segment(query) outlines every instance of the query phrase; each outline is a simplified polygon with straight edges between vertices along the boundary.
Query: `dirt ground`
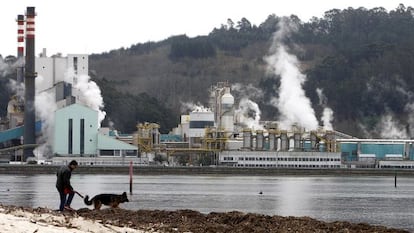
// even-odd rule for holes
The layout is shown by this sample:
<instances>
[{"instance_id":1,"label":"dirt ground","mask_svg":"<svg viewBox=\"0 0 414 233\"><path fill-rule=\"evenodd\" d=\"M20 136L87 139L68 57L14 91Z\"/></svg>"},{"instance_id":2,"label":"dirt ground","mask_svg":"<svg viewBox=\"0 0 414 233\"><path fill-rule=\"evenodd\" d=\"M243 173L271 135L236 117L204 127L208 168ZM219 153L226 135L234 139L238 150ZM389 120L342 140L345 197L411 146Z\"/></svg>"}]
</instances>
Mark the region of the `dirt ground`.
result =
<instances>
[{"instance_id":1,"label":"dirt ground","mask_svg":"<svg viewBox=\"0 0 414 233\"><path fill-rule=\"evenodd\" d=\"M84 208L71 212L64 212L62 213L43 208L2 207L5 208L21 208L25 211L42 214L43 213L52 213L58 215L62 214L68 217L74 216L79 216L96 221L100 223L143 230L147 232L169 232L218 233L273 232L333 232L337 233L348 232L375 232L379 233L388 232L408 232L408 231L364 224L356 224L338 221L329 223L320 221L307 217L291 217L271 216L256 214L237 212L215 213L203 214L199 212L191 210L163 211L165 210L139 210L135 211L120 209L112 209L108 208L100 210L92 210Z\"/></svg>"}]
</instances>

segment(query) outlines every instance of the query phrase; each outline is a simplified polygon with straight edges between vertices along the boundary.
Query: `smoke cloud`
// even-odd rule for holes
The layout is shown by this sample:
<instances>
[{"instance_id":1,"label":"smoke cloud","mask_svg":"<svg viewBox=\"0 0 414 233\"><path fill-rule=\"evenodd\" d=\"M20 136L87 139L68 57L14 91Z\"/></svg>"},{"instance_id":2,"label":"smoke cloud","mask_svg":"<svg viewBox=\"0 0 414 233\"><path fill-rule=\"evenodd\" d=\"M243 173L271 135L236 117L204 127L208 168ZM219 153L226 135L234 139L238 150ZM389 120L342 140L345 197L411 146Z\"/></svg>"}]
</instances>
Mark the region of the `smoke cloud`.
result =
<instances>
[{"instance_id":1,"label":"smoke cloud","mask_svg":"<svg viewBox=\"0 0 414 233\"><path fill-rule=\"evenodd\" d=\"M7 88L13 92L22 99L24 99L24 92L25 88L24 83L19 83L15 80L11 79L9 79L9 82L7 84Z\"/></svg>"},{"instance_id":2,"label":"smoke cloud","mask_svg":"<svg viewBox=\"0 0 414 233\"><path fill-rule=\"evenodd\" d=\"M93 81L91 81L89 76L87 75L81 75L77 76L77 81L73 88L75 88L79 90L79 96L78 96L81 102L92 109L98 111L98 116L99 124L103 121L106 115L106 111L103 111L104 105L103 98L101 94L101 91L98 85Z\"/></svg>"},{"instance_id":3,"label":"smoke cloud","mask_svg":"<svg viewBox=\"0 0 414 233\"><path fill-rule=\"evenodd\" d=\"M191 102L181 102L181 112L190 112L188 111L194 112L192 111L199 112L209 112L212 110L207 107L206 107L199 103L195 104Z\"/></svg>"},{"instance_id":4,"label":"smoke cloud","mask_svg":"<svg viewBox=\"0 0 414 233\"><path fill-rule=\"evenodd\" d=\"M263 126L260 124L261 112L257 103L254 102L246 97L245 97L240 100L238 109L235 110L235 112L236 122L254 130L263 130Z\"/></svg>"},{"instance_id":5,"label":"smoke cloud","mask_svg":"<svg viewBox=\"0 0 414 233\"><path fill-rule=\"evenodd\" d=\"M252 84L245 85L238 83L236 83L231 86L232 93L235 95L248 98L251 99L259 99L263 98L264 94L262 90L253 86Z\"/></svg>"},{"instance_id":6,"label":"smoke cloud","mask_svg":"<svg viewBox=\"0 0 414 233\"><path fill-rule=\"evenodd\" d=\"M12 68L8 63L4 62L4 60L0 55L0 77L4 77L10 73L12 72Z\"/></svg>"},{"instance_id":7,"label":"smoke cloud","mask_svg":"<svg viewBox=\"0 0 414 233\"><path fill-rule=\"evenodd\" d=\"M323 93L323 91L321 88L317 88L316 90L319 100L319 106L320 104L323 108L323 111L321 119L323 123L323 128L326 130L333 130L332 122L333 120L333 110L327 106L328 99L327 98Z\"/></svg>"},{"instance_id":8,"label":"smoke cloud","mask_svg":"<svg viewBox=\"0 0 414 233\"><path fill-rule=\"evenodd\" d=\"M47 92L41 92L36 94L35 99L36 116L42 121L42 135L39 140L41 145L34 151L35 155L41 156L44 155L51 155L54 142L53 139L54 130L55 122L54 113L57 109L57 107L54 94ZM43 77L39 76L36 79L36 85L43 80Z\"/></svg>"},{"instance_id":9,"label":"smoke cloud","mask_svg":"<svg viewBox=\"0 0 414 233\"><path fill-rule=\"evenodd\" d=\"M274 33L272 45L270 49L270 55L264 58L268 64L268 71L280 77L279 98L273 98L271 102L278 108L281 115L279 120L282 127L286 128L290 128L292 124L297 123L308 130L314 130L318 128L318 122L315 116L315 112L311 106L310 100L306 97L302 86L306 79L306 76L299 71L299 63L296 57L288 53L287 49L282 41L294 31L297 30L297 26L291 22L288 18L282 18L279 24L279 30Z\"/></svg>"},{"instance_id":10,"label":"smoke cloud","mask_svg":"<svg viewBox=\"0 0 414 233\"><path fill-rule=\"evenodd\" d=\"M408 137L407 132L404 126L398 123L398 121L394 119L393 115L389 113L383 116L382 116L379 124L380 136L381 138L402 139L407 139Z\"/></svg>"},{"instance_id":11,"label":"smoke cloud","mask_svg":"<svg viewBox=\"0 0 414 233\"><path fill-rule=\"evenodd\" d=\"M412 135L414 124L414 101L413 103L414 95L410 90L406 88L408 85L400 76L396 76L391 79L386 80L383 82L375 82L371 79L367 84L367 89L374 102L384 103L385 107L385 113L380 118L378 122L373 129L367 131L366 126L360 128L365 129L365 134L369 137L376 137L394 139L407 139L413 136ZM383 100L376 92L391 93L402 100L407 100L407 103L405 104L403 114L401 113L396 114L390 109L392 109L386 101L385 104Z\"/></svg>"},{"instance_id":12,"label":"smoke cloud","mask_svg":"<svg viewBox=\"0 0 414 233\"><path fill-rule=\"evenodd\" d=\"M13 73L16 69L17 67L21 67L24 66L25 62L24 58L20 58L12 62L8 62L3 59L1 55L0 57L0 77L4 77L9 74Z\"/></svg>"}]
</instances>

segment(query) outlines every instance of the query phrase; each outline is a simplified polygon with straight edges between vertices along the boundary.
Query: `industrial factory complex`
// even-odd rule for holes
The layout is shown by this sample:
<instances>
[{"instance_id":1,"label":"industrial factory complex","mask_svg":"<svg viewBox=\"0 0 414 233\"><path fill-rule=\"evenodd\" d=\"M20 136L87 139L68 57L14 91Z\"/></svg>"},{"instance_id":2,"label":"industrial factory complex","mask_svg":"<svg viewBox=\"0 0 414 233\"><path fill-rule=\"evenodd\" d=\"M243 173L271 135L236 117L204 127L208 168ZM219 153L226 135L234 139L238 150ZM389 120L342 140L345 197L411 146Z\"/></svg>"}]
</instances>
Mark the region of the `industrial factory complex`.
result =
<instances>
[{"instance_id":1,"label":"industrial factory complex","mask_svg":"<svg viewBox=\"0 0 414 233\"><path fill-rule=\"evenodd\" d=\"M135 134L120 134L116 129L99 125L105 115L99 105L94 104L95 97L87 94L91 87L85 89L82 85L92 85L88 75L88 55L84 54L55 55L48 57L45 49L37 58L34 53L35 33L35 7L27 7L26 16L21 15L17 16L18 38L17 59L24 59L24 65L17 67L16 85L24 87L16 91L15 95L11 96L7 109L7 116L0 116L0 163L35 163L64 164L75 158L81 165L126 166L132 163L137 166L157 165L170 166L227 166L236 167L313 169L366 168L384 169L389 168L414 169L414 156L413 139L359 139L343 133L322 128L307 130L298 123L283 129L277 121L260 122L261 128L249 128L236 113L239 102L233 97L231 84L227 82L220 82L211 86L208 107L192 109L189 113L181 116L181 122L168 134L160 134L158 123L142 122L137 124Z\"/></svg>"}]
</instances>

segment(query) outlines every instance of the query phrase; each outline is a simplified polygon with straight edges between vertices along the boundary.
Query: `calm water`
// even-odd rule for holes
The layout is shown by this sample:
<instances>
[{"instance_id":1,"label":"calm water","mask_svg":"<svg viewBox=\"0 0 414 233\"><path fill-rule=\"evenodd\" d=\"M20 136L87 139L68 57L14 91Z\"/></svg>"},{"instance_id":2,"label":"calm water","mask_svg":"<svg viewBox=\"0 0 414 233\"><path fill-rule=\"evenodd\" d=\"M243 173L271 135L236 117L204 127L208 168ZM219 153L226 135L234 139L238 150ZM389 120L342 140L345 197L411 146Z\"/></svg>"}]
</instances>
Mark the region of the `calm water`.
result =
<instances>
[{"instance_id":1,"label":"calm water","mask_svg":"<svg viewBox=\"0 0 414 233\"><path fill-rule=\"evenodd\" d=\"M185 176L161 175L159 176L134 176L133 183L133 194L129 196L130 202L121 204L121 208L132 209L156 209L165 210L188 209L196 210L203 213L237 211L286 216L309 216L320 220L331 221L337 220L367 223L405 229L414 232L414 178L398 177L397 189L394 185L394 177L323 177L309 176L305 177L287 176ZM55 188L55 175L36 175L28 176L0 175L0 203L3 204L58 209L58 194ZM74 187L82 194L91 196L101 193L121 193L125 191L129 193L129 175L81 175L74 173L71 180ZM84 208L83 200L76 195L73 204L73 208Z\"/></svg>"}]
</instances>

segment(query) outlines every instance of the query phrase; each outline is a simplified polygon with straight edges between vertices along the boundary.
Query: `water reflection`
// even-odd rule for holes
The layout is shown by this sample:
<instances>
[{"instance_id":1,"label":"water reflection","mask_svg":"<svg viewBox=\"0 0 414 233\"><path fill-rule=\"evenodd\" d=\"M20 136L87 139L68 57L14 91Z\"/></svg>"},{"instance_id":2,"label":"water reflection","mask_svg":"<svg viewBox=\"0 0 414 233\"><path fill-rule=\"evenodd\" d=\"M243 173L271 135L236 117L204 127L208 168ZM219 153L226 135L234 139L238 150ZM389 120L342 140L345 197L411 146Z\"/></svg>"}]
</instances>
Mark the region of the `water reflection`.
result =
<instances>
[{"instance_id":1,"label":"water reflection","mask_svg":"<svg viewBox=\"0 0 414 233\"><path fill-rule=\"evenodd\" d=\"M413 200L414 186L413 178L399 177L398 188L394 187L393 177L292 177L284 176L280 177L258 176L180 176L166 175L164 176L134 176L133 194L129 196L130 203L121 204L121 208L132 209L160 209L164 210L191 209L204 213L217 212L237 211L258 213L272 215L295 216L307 216L326 221L341 221L364 222L392 227L409 229L414 232L414 204ZM18 176L6 175L0 175L0 203L4 204L37 207L46 207L56 209L59 203L59 198L55 186L55 175ZM84 175L72 174L72 185L82 194L92 196L101 193L120 193L129 191L129 175ZM73 203L74 208L86 208L81 198L75 196Z\"/></svg>"}]
</instances>

